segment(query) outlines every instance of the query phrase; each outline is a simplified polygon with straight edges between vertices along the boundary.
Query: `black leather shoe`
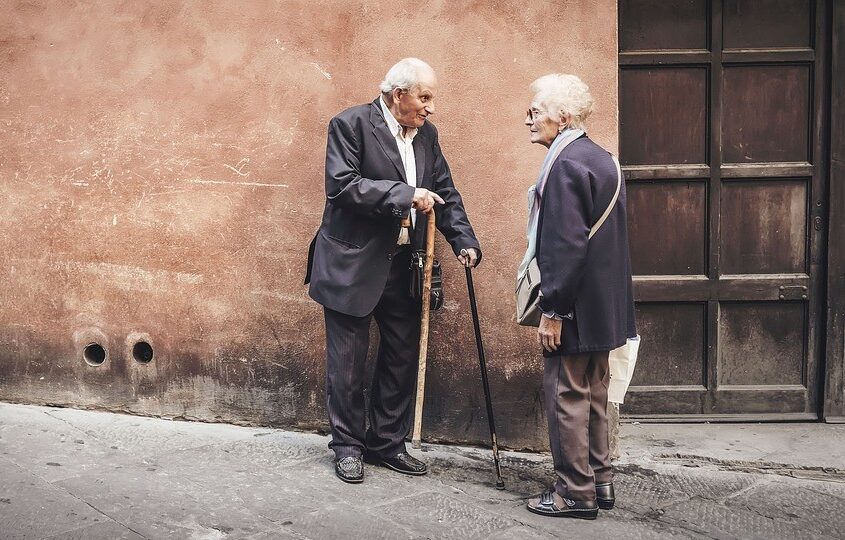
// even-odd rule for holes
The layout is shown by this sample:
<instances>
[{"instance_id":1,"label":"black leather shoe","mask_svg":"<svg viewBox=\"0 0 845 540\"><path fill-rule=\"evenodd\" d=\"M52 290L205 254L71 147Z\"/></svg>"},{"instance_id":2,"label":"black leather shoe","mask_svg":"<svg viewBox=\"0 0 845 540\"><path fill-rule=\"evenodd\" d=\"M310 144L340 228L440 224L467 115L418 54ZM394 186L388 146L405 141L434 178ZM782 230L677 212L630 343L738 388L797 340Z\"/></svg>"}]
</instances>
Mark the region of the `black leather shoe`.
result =
<instances>
[{"instance_id":1,"label":"black leather shoe","mask_svg":"<svg viewBox=\"0 0 845 540\"><path fill-rule=\"evenodd\" d=\"M353 456L349 456L335 460L335 471L338 478L348 483L359 483L363 482L364 473L363 470L363 463L361 457Z\"/></svg>"},{"instance_id":2,"label":"black leather shoe","mask_svg":"<svg viewBox=\"0 0 845 540\"><path fill-rule=\"evenodd\" d=\"M406 452L402 452L390 458L385 458L380 460L380 464L395 471L408 475L419 476L427 474L428 470L427 465L421 461L416 459Z\"/></svg>"},{"instance_id":3,"label":"black leather shoe","mask_svg":"<svg viewBox=\"0 0 845 540\"><path fill-rule=\"evenodd\" d=\"M598 507L603 510L609 510L613 509L615 502L615 493L612 481L607 483L596 484L596 494Z\"/></svg>"},{"instance_id":4,"label":"black leather shoe","mask_svg":"<svg viewBox=\"0 0 845 540\"><path fill-rule=\"evenodd\" d=\"M536 514L554 517L565 517L590 520L596 519L598 514L598 508L595 501L578 501L558 496L554 491L549 491L542 494L537 498L529 499L527 506L528 510Z\"/></svg>"}]
</instances>

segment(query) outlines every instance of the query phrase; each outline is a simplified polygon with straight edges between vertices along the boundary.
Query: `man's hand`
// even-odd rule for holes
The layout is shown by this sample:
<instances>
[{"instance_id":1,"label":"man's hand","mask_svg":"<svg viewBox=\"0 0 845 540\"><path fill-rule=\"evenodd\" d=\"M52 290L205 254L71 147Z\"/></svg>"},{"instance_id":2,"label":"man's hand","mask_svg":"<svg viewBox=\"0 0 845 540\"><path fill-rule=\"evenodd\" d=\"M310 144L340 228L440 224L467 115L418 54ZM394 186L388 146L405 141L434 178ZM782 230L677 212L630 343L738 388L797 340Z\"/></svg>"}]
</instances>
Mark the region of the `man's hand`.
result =
<instances>
[{"instance_id":1,"label":"man's hand","mask_svg":"<svg viewBox=\"0 0 845 540\"><path fill-rule=\"evenodd\" d=\"M542 315L537 335L538 342L547 352L555 352L561 344L562 332L562 321L550 318Z\"/></svg>"},{"instance_id":2,"label":"man's hand","mask_svg":"<svg viewBox=\"0 0 845 540\"><path fill-rule=\"evenodd\" d=\"M412 203L412 207L417 210L427 214L433 210L435 204L444 204L444 200L437 194L424 188L416 188L415 191Z\"/></svg>"},{"instance_id":3,"label":"man's hand","mask_svg":"<svg viewBox=\"0 0 845 540\"><path fill-rule=\"evenodd\" d=\"M460 253L457 258L462 265L466 267L476 267L478 263L478 254L476 248L469 248L465 249L462 249Z\"/></svg>"}]
</instances>

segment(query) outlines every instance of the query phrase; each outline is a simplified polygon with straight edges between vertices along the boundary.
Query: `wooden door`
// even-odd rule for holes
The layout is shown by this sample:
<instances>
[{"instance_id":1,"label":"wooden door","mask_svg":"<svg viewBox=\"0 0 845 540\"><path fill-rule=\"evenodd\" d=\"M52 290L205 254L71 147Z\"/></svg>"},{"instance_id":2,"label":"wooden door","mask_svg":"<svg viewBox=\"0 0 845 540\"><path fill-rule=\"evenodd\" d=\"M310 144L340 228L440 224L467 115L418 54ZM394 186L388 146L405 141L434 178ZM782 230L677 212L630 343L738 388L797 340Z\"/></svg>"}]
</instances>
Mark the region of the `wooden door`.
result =
<instances>
[{"instance_id":1,"label":"wooden door","mask_svg":"<svg viewBox=\"0 0 845 540\"><path fill-rule=\"evenodd\" d=\"M826 26L830 2L801 0L621 0L619 5L620 121L620 153L627 179L629 222L639 329L643 337L639 363L621 414L648 419L817 419L821 333L822 327L826 156L825 151Z\"/></svg>"}]
</instances>

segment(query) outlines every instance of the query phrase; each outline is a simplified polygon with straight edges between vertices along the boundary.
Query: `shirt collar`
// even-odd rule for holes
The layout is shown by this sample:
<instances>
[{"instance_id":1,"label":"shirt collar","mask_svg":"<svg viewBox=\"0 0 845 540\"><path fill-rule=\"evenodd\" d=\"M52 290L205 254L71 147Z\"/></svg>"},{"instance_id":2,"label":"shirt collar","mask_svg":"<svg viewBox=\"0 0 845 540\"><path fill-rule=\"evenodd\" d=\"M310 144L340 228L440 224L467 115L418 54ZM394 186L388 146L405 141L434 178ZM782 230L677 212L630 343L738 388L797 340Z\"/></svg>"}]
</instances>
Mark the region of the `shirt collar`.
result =
<instances>
[{"instance_id":1,"label":"shirt collar","mask_svg":"<svg viewBox=\"0 0 845 540\"><path fill-rule=\"evenodd\" d=\"M383 115L389 130L393 136L401 138L402 127L395 118L384 100L383 96L380 96L379 101ZM418 130L416 129L408 129L406 133L405 139L413 140Z\"/></svg>"}]
</instances>

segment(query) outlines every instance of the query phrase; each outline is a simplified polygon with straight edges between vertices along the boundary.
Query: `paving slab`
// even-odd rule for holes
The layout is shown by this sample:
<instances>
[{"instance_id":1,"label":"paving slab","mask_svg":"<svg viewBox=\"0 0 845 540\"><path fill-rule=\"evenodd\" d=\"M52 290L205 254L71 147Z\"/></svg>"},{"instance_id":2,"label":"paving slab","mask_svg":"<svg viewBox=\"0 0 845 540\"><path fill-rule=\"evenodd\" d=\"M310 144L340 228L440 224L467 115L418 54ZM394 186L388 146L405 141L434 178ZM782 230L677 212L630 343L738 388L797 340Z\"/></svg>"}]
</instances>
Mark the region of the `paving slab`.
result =
<instances>
[{"instance_id":1,"label":"paving slab","mask_svg":"<svg viewBox=\"0 0 845 540\"><path fill-rule=\"evenodd\" d=\"M141 467L108 471L103 474L85 475L54 483L109 517L147 538L184 538L196 536L216 536L222 532L228 538L241 538L275 527L272 521L244 507L215 490L198 490L191 484L158 471L149 471Z\"/></svg>"},{"instance_id":2,"label":"paving slab","mask_svg":"<svg viewBox=\"0 0 845 540\"><path fill-rule=\"evenodd\" d=\"M263 435L274 435L275 431L263 428L244 427L227 424L219 424L181 421L166 421L156 418L112 414L107 420L100 416L106 413L55 408L47 411L49 416L60 420L89 436L109 441L110 446L116 446L118 450L130 452L134 455L151 456L212 444L219 445L234 441L247 440Z\"/></svg>"},{"instance_id":3,"label":"paving slab","mask_svg":"<svg viewBox=\"0 0 845 540\"><path fill-rule=\"evenodd\" d=\"M7 459L0 457L0 535L2 539L19 539L42 538L82 527L112 521L91 507L85 502L62 489L27 471Z\"/></svg>"},{"instance_id":4,"label":"paving slab","mask_svg":"<svg viewBox=\"0 0 845 540\"><path fill-rule=\"evenodd\" d=\"M357 505L341 503L331 503L321 510L306 515L293 521L286 530L297 533L303 537L311 540L357 538L363 538L375 540L394 540L398 538L428 538L422 532L408 528L377 513L372 512Z\"/></svg>"},{"instance_id":5,"label":"paving slab","mask_svg":"<svg viewBox=\"0 0 845 540\"><path fill-rule=\"evenodd\" d=\"M558 537L550 533L533 529L526 526L518 526L495 532L487 538L491 540L550 540Z\"/></svg>"},{"instance_id":6,"label":"paving slab","mask_svg":"<svg viewBox=\"0 0 845 540\"><path fill-rule=\"evenodd\" d=\"M145 538L124 526L115 522L105 522L82 528L60 533L47 537L47 540L82 540L99 539L122 540L142 540Z\"/></svg>"},{"instance_id":7,"label":"paving slab","mask_svg":"<svg viewBox=\"0 0 845 540\"><path fill-rule=\"evenodd\" d=\"M306 537L294 531L290 530L289 525L283 525L278 528L268 531L264 531L248 537L247 540L308 540Z\"/></svg>"},{"instance_id":8,"label":"paving slab","mask_svg":"<svg viewBox=\"0 0 845 540\"><path fill-rule=\"evenodd\" d=\"M679 424L623 423L620 427L620 447L623 461L630 459L686 457L692 462L706 463L756 462L759 467L765 464L783 465L794 468L829 469L845 471L845 454L842 450L842 443L845 439L845 424L805 423L691 424Z\"/></svg>"},{"instance_id":9,"label":"paving slab","mask_svg":"<svg viewBox=\"0 0 845 540\"><path fill-rule=\"evenodd\" d=\"M711 538L757 539L762 540L782 539L807 540L821 538L815 532L804 529L799 524L787 519L776 519L733 506L728 506L706 499L694 498L690 500L678 503L658 512L660 521L679 525Z\"/></svg>"},{"instance_id":10,"label":"paving slab","mask_svg":"<svg viewBox=\"0 0 845 540\"><path fill-rule=\"evenodd\" d=\"M516 526L518 523L501 515L481 509L470 501L458 499L454 496L433 492L414 495L382 505L379 509L394 521L406 525L409 530L424 531L429 536L443 539L468 540L487 537L495 532L499 532Z\"/></svg>"},{"instance_id":11,"label":"paving slab","mask_svg":"<svg viewBox=\"0 0 845 540\"><path fill-rule=\"evenodd\" d=\"M845 537L845 483L822 484L818 483L809 484L785 478L774 480L768 484L757 485L731 499L731 507L742 508L773 520L781 520L793 523L803 530L825 537L836 538ZM808 508L812 509L811 513L806 512Z\"/></svg>"},{"instance_id":12,"label":"paving slab","mask_svg":"<svg viewBox=\"0 0 845 540\"><path fill-rule=\"evenodd\" d=\"M55 481L108 468L115 468L136 462L135 457L127 457L109 444L97 439L62 420L50 415L51 409L0 404L0 455L29 470L48 481ZM98 416L98 421L104 424L108 422L108 418Z\"/></svg>"}]
</instances>

